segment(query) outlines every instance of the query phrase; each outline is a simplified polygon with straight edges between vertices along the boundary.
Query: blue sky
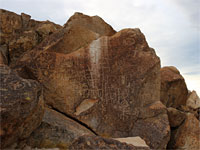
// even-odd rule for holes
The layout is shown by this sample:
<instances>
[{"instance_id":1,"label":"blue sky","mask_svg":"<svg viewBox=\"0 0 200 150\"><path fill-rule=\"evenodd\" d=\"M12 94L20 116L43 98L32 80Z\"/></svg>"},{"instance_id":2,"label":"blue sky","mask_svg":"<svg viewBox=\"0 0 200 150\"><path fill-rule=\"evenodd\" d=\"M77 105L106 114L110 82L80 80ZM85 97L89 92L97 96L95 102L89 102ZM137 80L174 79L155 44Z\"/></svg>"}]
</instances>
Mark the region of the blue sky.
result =
<instances>
[{"instance_id":1,"label":"blue sky","mask_svg":"<svg viewBox=\"0 0 200 150\"><path fill-rule=\"evenodd\" d=\"M149 45L155 49L157 54L161 59L161 66L176 66L184 77L186 81L189 90L196 90L200 96L200 10L199 12L200 4L200 0L86 0L15 0L0 0L0 8L6 9L15 12L19 14L23 12L31 15L33 19L40 20L49 20L59 24L63 25L74 12L81 12L90 15L97 15L101 17L115 29L118 31L124 28L140 28L145 35Z\"/></svg>"}]
</instances>

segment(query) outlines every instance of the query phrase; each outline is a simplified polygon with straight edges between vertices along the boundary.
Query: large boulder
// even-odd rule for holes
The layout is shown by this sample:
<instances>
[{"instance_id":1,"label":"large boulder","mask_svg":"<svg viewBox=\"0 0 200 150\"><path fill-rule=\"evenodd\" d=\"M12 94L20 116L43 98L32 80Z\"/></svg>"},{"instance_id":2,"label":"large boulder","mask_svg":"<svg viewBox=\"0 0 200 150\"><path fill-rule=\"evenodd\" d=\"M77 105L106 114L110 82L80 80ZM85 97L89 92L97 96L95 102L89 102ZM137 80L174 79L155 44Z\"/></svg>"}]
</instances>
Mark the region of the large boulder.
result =
<instances>
[{"instance_id":1,"label":"large boulder","mask_svg":"<svg viewBox=\"0 0 200 150\"><path fill-rule=\"evenodd\" d=\"M171 66L169 67L165 67L161 68L161 98L160 96L161 101L164 105L168 107L179 108L180 108L182 104L183 106L186 105L187 95L188 97L188 91L186 86L185 81L181 74L180 73L175 67Z\"/></svg>"},{"instance_id":2,"label":"large boulder","mask_svg":"<svg viewBox=\"0 0 200 150\"><path fill-rule=\"evenodd\" d=\"M81 48L82 47L86 46L94 40L95 40L102 36L110 36L116 33L111 26L107 24L104 20L97 16L95 16L91 17L80 13L75 13L67 22L62 30L58 31L50 36L41 43L36 49L40 49L67 54L77 50Z\"/></svg>"},{"instance_id":3,"label":"large boulder","mask_svg":"<svg viewBox=\"0 0 200 150\"><path fill-rule=\"evenodd\" d=\"M178 129L172 132L172 134L168 147L170 149L181 149L194 150L198 150L200 147L200 123L194 115L190 113L188 113L185 121Z\"/></svg>"},{"instance_id":4,"label":"large boulder","mask_svg":"<svg viewBox=\"0 0 200 150\"><path fill-rule=\"evenodd\" d=\"M1 124L0 134L1 148L7 147L16 142L26 138L31 134L33 130L37 128L40 124L42 120L43 114L43 103L41 86L38 82L31 80L26 80L20 77L12 70L8 67L4 65L0 65L0 77L1 81L0 88L0 108Z\"/></svg>"},{"instance_id":5,"label":"large boulder","mask_svg":"<svg viewBox=\"0 0 200 150\"><path fill-rule=\"evenodd\" d=\"M19 57L20 57L26 52L32 49L44 39L51 34L59 29L63 28L62 27L49 21L36 21L30 18L32 17L28 15L23 13L20 15L18 15L12 12L2 9L0 9L0 32L1 30L0 39L0 47L5 44L9 49L8 48L9 56L9 63L13 64L14 63L16 62Z\"/></svg>"},{"instance_id":6,"label":"large boulder","mask_svg":"<svg viewBox=\"0 0 200 150\"><path fill-rule=\"evenodd\" d=\"M26 143L29 146L33 148L37 147L38 148L57 148L66 149L72 142L74 140L81 136L86 135L95 135L95 134L85 127L73 120L54 110L45 107L45 111L43 119L41 124L31 135L27 140Z\"/></svg>"},{"instance_id":7,"label":"large boulder","mask_svg":"<svg viewBox=\"0 0 200 150\"><path fill-rule=\"evenodd\" d=\"M160 102L160 61L153 49L149 48L144 36L139 29L126 29L117 33L110 37L104 36L94 41L89 45L69 54L57 53L44 50L31 51L23 56L15 67L21 75L27 78L32 78L36 79L44 85L44 98L47 104L77 119L86 124L98 134L103 136L112 137L140 136L153 148L165 148L169 138L169 126L166 108Z\"/></svg>"},{"instance_id":8,"label":"large boulder","mask_svg":"<svg viewBox=\"0 0 200 150\"><path fill-rule=\"evenodd\" d=\"M86 136L82 136L75 140L69 147L70 150L84 150L88 149L94 150L92 149L99 150L132 150L150 150L149 147L135 146L131 144L127 144L126 142L121 142L117 140L106 138L101 137L97 136L90 136L84 135Z\"/></svg>"},{"instance_id":9,"label":"large boulder","mask_svg":"<svg viewBox=\"0 0 200 150\"><path fill-rule=\"evenodd\" d=\"M98 16L92 16L92 17L85 15L81 13L75 13L74 15L70 17L66 24L64 26L65 28L69 28L73 26L80 26L89 30L93 32L97 33L101 36L111 36L117 32L108 24L101 18Z\"/></svg>"}]
</instances>

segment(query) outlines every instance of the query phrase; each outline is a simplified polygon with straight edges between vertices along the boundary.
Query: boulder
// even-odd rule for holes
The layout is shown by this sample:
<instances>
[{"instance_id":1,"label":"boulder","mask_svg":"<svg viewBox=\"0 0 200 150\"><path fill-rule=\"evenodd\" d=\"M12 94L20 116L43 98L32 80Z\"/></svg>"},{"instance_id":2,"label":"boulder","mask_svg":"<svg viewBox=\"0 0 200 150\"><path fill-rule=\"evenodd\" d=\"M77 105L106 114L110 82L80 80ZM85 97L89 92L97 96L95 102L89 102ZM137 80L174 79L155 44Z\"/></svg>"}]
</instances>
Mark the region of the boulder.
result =
<instances>
[{"instance_id":1,"label":"boulder","mask_svg":"<svg viewBox=\"0 0 200 150\"><path fill-rule=\"evenodd\" d=\"M1 148L7 147L16 142L26 138L31 134L33 130L37 128L40 124L42 120L43 114L43 103L41 86L38 82L31 80L26 80L18 76L13 70L9 69L9 67L4 65L0 65L0 77L1 81L0 88L0 102L1 106L0 107L1 124L0 134Z\"/></svg>"},{"instance_id":2,"label":"boulder","mask_svg":"<svg viewBox=\"0 0 200 150\"><path fill-rule=\"evenodd\" d=\"M101 18L98 16L92 16L92 17L85 15L81 13L76 12L73 16L72 15L64 26L65 28L69 28L73 26L80 26L95 33L97 33L101 36L111 36L117 32L108 24Z\"/></svg>"},{"instance_id":3,"label":"boulder","mask_svg":"<svg viewBox=\"0 0 200 150\"><path fill-rule=\"evenodd\" d=\"M194 109L195 110L199 108L200 108L200 99L197 94L196 91L192 91L191 94L190 92L188 98L186 102L186 106L190 108L190 109Z\"/></svg>"},{"instance_id":4,"label":"boulder","mask_svg":"<svg viewBox=\"0 0 200 150\"><path fill-rule=\"evenodd\" d=\"M84 150L88 149L94 150L92 149L101 150L134 150L150 150L149 147L145 147L135 146L131 144L126 144L125 142L121 142L117 140L106 138L105 138L98 136L82 136L80 137L72 143L69 147L70 150Z\"/></svg>"},{"instance_id":5,"label":"boulder","mask_svg":"<svg viewBox=\"0 0 200 150\"><path fill-rule=\"evenodd\" d=\"M185 113L178 110L174 108L170 107L171 108L167 108L169 121L170 125L170 127L174 128L180 126L182 124L186 117Z\"/></svg>"},{"instance_id":6,"label":"boulder","mask_svg":"<svg viewBox=\"0 0 200 150\"><path fill-rule=\"evenodd\" d=\"M36 49L40 49L50 51L68 54L81 48L86 46L94 40L102 36L110 36L116 33L111 26L107 24L104 20L97 16L92 17L79 13L75 13L68 21L65 25L63 29L55 33L41 43Z\"/></svg>"},{"instance_id":7,"label":"boulder","mask_svg":"<svg viewBox=\"0 0 200 150\"><path fill-rule=\"evenodd\" d=\"M171 66L169 67L165 67L161 68L160 73L161 71L161 101L164 105L168 107L179 108L182 106L180 105L186 105L186 103L188 92L184 79L180 73L175 67Z\"/></svg>"},{"instance_id":8,"label":"boulder","mask_svg":"<svg viewBox=\"0 0 200 150\"><path fill-rule=\"evenodd\" d=\"M26 52L32 49L37 45L44 39L49 35L56 31L57 30L63 28L59 25L57 25L49 21L36 21L32 19L31 20L31 16L23 13L20 15L18 15L12 12L2 9L0 9L0 21L1 19L0 26L1 33L0 36L0 46L2 45L6 45L9 49L9 63L14 64L19 57L20 57Z\"/></svg>"},{"instance_id":9,"label":"boulder","mask_svg":"<svg viewBox=\"0 0 200 150\"><path fill-rule=\"evenodd\" d=\"M45 107L45 111L43 119L41 124L31 135L27 140L25 144L33 148L37 147L38 148L56 148L67 149L68 147L72 142L74 140L81 136L86 135L95 135L94 133L85 127L73 120L54 110Z\"/></svg>"},{"instance_id":10,"label":"boulder","mask_svg":"<svg viewBox=\"0 0 200 150\"><path fill-rule=\"evenodd\" d=\"M181 149L194 150L198 150L200 147L200 123L194 115L190 113L188 113L185 121L178 129L173 132L169 143L168 146L169 149Z\"/></svg>"},{"instance_id":11,"label":"boulder","mask_svg":"<svg viewBox=\"0 0 200 150\"><path fill-rule=\"evenodd\" d=\"M26 78L34 78L44 85L44 98L46 103L52 107L85 123L99 135L110 137L116 137L139 136L144 139L152 148L165 148L168 142L170 129L166 110L165 106L160 103L160 61L153 50L148 45L144 36L139 29L126 29L117 33L110 37L104 36L94 41L87 46L68 54L58 53L45 50L33 50L25 54L20 60L15 67L20 75ZM142 125L145 125L145 130L141 129ZM156 132L156 136L152 133Z\"/></svg>"}]
</instances>

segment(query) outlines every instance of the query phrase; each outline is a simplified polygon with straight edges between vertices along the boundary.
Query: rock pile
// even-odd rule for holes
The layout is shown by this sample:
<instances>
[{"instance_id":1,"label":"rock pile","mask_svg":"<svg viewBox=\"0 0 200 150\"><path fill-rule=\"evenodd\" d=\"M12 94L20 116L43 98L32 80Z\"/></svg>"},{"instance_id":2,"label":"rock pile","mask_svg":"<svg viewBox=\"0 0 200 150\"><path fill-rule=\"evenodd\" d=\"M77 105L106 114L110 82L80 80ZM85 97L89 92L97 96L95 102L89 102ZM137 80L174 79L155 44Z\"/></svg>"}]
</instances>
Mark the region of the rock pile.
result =
<instances>
[{"instance_id":1,"label":"rock pile","mask_svg":"<svg viewBox=\"0 0 200 150\"><path fill-rule=\"evenodd\" d=\"M30 19L29 15L23 14L19 15L5 10L0 10L1 28L0 58L1 76L1 106L0 110L1 116L1 126L0 135L2 148L17 148L21 149L38 148L81 149L122 149L145 150L149 149L184 148L194 149L199 147L198 137L199 129L199 98L194 91L189 93L183 78L178 70L174 67L168 67L160 68L160 60L153 49L148 46L145 37L139 29L124 29L117 32L101 18L97 16L90 17L81 13L75 13L67 22L63 27L48 21L41 22ZM44 109L43 101L46 104ZM182 132L187 129L189 132Z\"/></svg>"}]
</instances>

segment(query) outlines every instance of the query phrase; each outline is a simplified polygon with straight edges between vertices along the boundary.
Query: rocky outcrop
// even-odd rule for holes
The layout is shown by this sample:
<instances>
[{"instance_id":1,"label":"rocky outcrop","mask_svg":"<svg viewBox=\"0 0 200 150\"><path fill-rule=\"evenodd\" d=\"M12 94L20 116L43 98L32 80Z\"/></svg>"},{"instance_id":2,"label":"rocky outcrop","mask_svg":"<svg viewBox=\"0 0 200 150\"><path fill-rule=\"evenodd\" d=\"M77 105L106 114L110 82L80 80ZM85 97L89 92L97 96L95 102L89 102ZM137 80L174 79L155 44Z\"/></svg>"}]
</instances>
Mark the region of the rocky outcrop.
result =
<instances>
[{"instance_id":1,"label":"rocky outcrop","mask_svg":"<svg viewBox=\"0 0 200 150\"><path fill-rule=\"evenodd\" d=\"M47 50L31 51L22 57L15 68L18 68L18 72L23 76L27 78L33 77L44 85L44 98L47 104L77 119L86 124L98 134L103 136L112 137L140 136L153 148L165 148L169 138L169 126L166 108L159 102L160 98L160 61L153 49L149 48L144 36L139 29L125 29L109 37L104 36L94 41L89 45L69 54L57 53ZM158 140L154 140L153 132L157 132ZM141 129L144 124L145 130ZM156 123L160 121L159 125Z\"/></svg>"},{"instance_id":2,"label":"rocky outcrop","mask_svg":"<svg viewBox=\"0 0 200 150\"><path fill-rule=\"evenodd\" d=\"M161 98L160 96L161 101L164 105L168 107L179 108L182 106L180 105L186 105L187 95L188 97L188 92L184 79L181 75L179 71L174 67L170 66L172 67L165 67L161 68Z\"/></svg>"},{"instance_id":3,"label":"rocky outcrop","mask_svg":"<svg viewBox=\"0 0 200 150\"><path fill-rule=\"evenodd\" d=\"M31 135L26 141L26 145L30 146L32 148L36 148L34 147L41 148L56 148L67 149L72 142L79 137L85 135L95 135L95 134L77 122L53 110L46 107L43 119L41 124Z\"/></svg>"},{"instance_id":4,"label":"rocky outcrop","mask_svg":"<svg viewBox=\"0 0 200 150\"><path fill-rule=\"evenodd\" d=\"M0 126L1 126L0 133L1 148L7 147L16 142L28 137L32 132L34 130L39 126L42 120L43 114L43 104L42 93L40 85L36 81L23 79L20 77L12 70L8 67L4 65L0 65L0 80L1 78L0 85L0 115L1 119Z\"/></svg>"},{"instance_id":5,"label":"rocky outcrop","mask_svg":"<svg viewBox=\"0 0 200 150\"><path fill-rule=\"evenodd\" d=\"M81 137L80 137L71 144L69 148L71 150L77 150L95 149L102 150L100 149L107 150L139 150L151 150L147 147L144 147L136 146L129 144L119 142L119 141L107 138L103 138L98 136L83 136Z\"/></svg>"},{"instance_id":6,"label":"rocky outcrop","mask_svg":"<svg viewBox=\"0 0 200 150\"><path fill-rule=\"evenodd\" d=\"M36 49L39 49L56 52L68 54L81 48L86 46L94 40L102 36L110 36L116 33L116 31L114 31L112 27L105 22L100 17L96 16L92 17L79 13L75 13L67 22L62 30L59 31L50 36L39 45Z\"/></svg>"},{"instance_id":7,"label":"rocky outcrop","mask_svg":"<svg viewBox=\"0 0 200 150\"><path fill-rule=\"evenodd\" d=\"M49 21L45 21L41 22L33 20L29 15L23 13L20 15L15 14L15 13L0 9L0 28L1 32L0 37L0 47L4 46L5 48L5 45L8 49L9 56L7 57L8 61L12 64L16 62L16 60L20 57L26 52L32 49L38 44L46 37L54 32L59 29L61 29L61 26L53 23Z\"/></svg>"},{"instance_id":8,"label":"rocky outcrop","mask_svg":"<svg viewBox=\"0 0 200 150\"><path fill-rule=\"evenodd\" d=\"M188 113L185 121L178 129L172 132L172 134L170 142L168 146L169 149L181 149L196 150L200 148L200 123L193 114L189 113Z\"/></svg>"}]
</instances>

